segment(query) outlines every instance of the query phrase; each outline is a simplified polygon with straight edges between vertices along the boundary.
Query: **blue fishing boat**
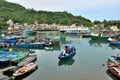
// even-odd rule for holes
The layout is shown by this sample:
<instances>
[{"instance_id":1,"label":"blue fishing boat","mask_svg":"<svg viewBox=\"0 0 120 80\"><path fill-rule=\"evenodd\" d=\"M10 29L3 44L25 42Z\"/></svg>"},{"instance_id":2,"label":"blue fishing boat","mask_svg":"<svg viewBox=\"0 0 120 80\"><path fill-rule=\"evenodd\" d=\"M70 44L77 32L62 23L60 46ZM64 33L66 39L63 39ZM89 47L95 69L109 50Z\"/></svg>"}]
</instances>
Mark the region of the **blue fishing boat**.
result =
<instances>
[{"instance_id":1,"label":"blue fishing boat","mask_svg":"<svg viewBox=\"0 0 120 80\"><path fill-rule=\"evenodd\" d=\"M12 59L16 57L17 55L17 53L15 52L10 53L10 51L8 54L0 58L0 63L4 63L7 62Z\"/></svg>"},{"instance_id":2,"label":"blue fishing boat","mask_svg":"<svg viewBox=\"0 0 120 80\"><path fill-rule=\"evenodd\" d=\"M11 43L15 45L16 45L17 40L15 40L3 39L4 40L0 40L0 42L7 43Z\"/></svg>"},{"instance_id":3,"label":"blue fishing boat","mask_svg":"<svg viewBox=\"0 0 120 80\"><path fill-rule=\"evenodd\" d=\"M108 61L106 62L112 62L113 63L120 64L120 55L118 54L113 54L112 56L108 57Z\"/></svg>"},{"instance_id":4,"label":"blue fishing boat","mask_svg":"<svg viewBox=\"0 0 120 80\"><path fill-rule=\"evenodd\" d=\"M0 58L5 56L10 52L6 50L2 50L1 52L0 50Z\"/></svg>"},{"instance_id":5,"label":"blue fishing boat","mask_svg":"<svg viewBox=\"0 0 120 80\"><path fill-rule=\"evenodd\" d=\"M17 44L16 47L23 48L35 48L44 47L45 46L45 42L40 42L36 43L28 43L30 44L26 43Z\"/></svg>"},{"instance_id":6,"label":"blue fishing boat","mask_svg":"<svg viewBox=\"0 0 120 80\"><path fill-rule=\"evenodd\" d=\"M110 41L109 44L111 45L120 46L120 41Z\"/></svg>"},{"instance_id":7,"label":"blue fishing boat","mask_svg":"<svg viewBox=\"0 0 120 80\"><path fill-rule=\"evenodd\" d=\"M69 58L75 55L76 51L75 46L74 48L74 44L65 44L65 48L66 46L71 50L67 51L62 51L59 56L58 59L64 59Z\"/></svg>"}]
</instances>

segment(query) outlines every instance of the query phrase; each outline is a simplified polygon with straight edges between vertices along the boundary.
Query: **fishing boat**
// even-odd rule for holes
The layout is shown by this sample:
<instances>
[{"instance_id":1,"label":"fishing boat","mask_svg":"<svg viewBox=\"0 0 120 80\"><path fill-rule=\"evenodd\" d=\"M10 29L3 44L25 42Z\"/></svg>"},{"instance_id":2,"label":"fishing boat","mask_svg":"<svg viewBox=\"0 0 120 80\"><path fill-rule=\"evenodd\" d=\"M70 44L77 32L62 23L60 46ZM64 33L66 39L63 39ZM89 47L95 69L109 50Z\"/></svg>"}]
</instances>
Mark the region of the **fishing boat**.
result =
<instances>
[{"instance_id":1,"label":"fishing boat","mask_svg":"<svg viewBox=\"0 0 120 80\"><path fill-rule=\"evenodd\" d=\"M58 59L64 59L74 56L76 52L76 50L74 46L74 44L65 44L66 47L67 45L70 49L70 51L66 52L68 51L62 51L59 56Z\"/></svg>"},{"instance_id":2,"label":"fishing boat","mask_svg":"<svg viewBox=\"0 0 120 80\"><path fill-rule=\"evenodd\" d=\"M119 54L115 55L114 53L113 55L109 57L107 62L106 63L108 68L108 72L109 71L114 75L119 78L120 78L120 58Z\"/></svg>"},{"instance_id":3,"label":"fishing boat","mask_svg":"<svg viewBox=\"0 0 120 80\"><path fill-rule=\"evenodd\" d=\"M104 37L93 35L91 35L92 40L101 39L108 39L110 37Z\"/></svg>"},{"instance_id":4,"label":"fishing boat","mask_svg":"<svg viewBox=\"0 0 120 80\"><path fill-rule=\"evenodd\" d=\"M107 31L100 31L102 32L94 33L89 34L91 35L91 39L95 40L99 40L97 39L102 40L108 40L108 38L114 38L115 36L115 34L114 33L110 33Z\"/></svg>"},{"instance_id":5,"label":"fishing boat","mask_svg":"<svg viewBox=\"0 0 120 80\"><path fill-rule=\"evenodd\" d=\"M90 33L88 32L84 33L81 33L81 35L83 38L86 37L91 37Z\"/></svg>"},{"instance_id":6,"label":"fishing boat","mask_svg":"<svg viewBox=\"0 0 120 80\"><path fill-rule=\"evenodd\" d=\"M7 43L13 43L13 45L16 45L16 41L18 40L11 40L5 39L7 40L3 40L2 42Z\"/></svg>"},{"instance_id":7,"label":"fishing boat","mask_svg":"<svg viewBox=\"0 0 120 80\"><path fill-rule=\"evenodd\" d=\"M16 47L23 48L35 48L44 47L45 46L45 42L37 42L35 43L21 43L16 45Z\"/></svg>"},{"instance_id":8,"label":"fishing boat","mask_svg":"<svg viewBox=\"0 0 120 80\"><path fill-rule=\"evenodd\" d=\"M14 72L12 76L15 77L19 77L29 73L32 71L34 71L37 67L38 65L34 63L30 63L20 68Z\"/></svg>"},{"instance_id":9,"label":"fishing boat","mask_svg":"<svg viewBox=\"0 0 120 80\"><path fill-rule=\"evenodd\" d=\"M25 58L20 62L16 65L19 66L19 67L24 66L29 63L36 60L37 58L37 56L35 55L29 55L29 56Z\"/></svg>"},{"instance_id":10,"label":"fishing boat","mask_svg":"<svg viewBox=\"0 0 120 80\"><path fill-rule=\"evenodd\" d=\"M116 46L120 46L120 41L109 41L109 44L112 45Z\"/></svg>"},{"instance_id":11,"label":"fishing boat","mask_svg":"<svg viewBox=\"0 0 120 80\"><path fill-rule=\"evenodd\" d=\"M118 64L111 62L107 62L108 70L114 75L120 79L120 64Z\"/></svg>"},{"instance_id":12,"label":"fishing boat","mask_svg":"<svg viewBox=\"0 0 120 80\"><path fill-rule=\"evenodd\" d=\"M112 62L118 64L120 64L120 58L119 54L115 55L114 53L112 56L108 57L108 62Z\"/></svg>"},{"instance_id":13,"label":"fishing boat","mask_svg":"<svg viewBox=\"0 0 120 80\"><path fill-rule=\"evenodd\" d=\"M55 37L51 39L51 44L52 46L56 46L60 45L60 37L58 36ZM46 46L47 46L47 45L46 44Z\"/></svg>"},{"instance_id":14,"label":"fishing boat","mask_svg":"<svg viewBox=\"0 0 120 80\"><path fill-rule=\"evenodd\" d=\"M89 32L89 28L85 27L75 27L73 28L72 26L71 28L61 29L60 32L68 34L82 34L88 32Z\"/></svg>"},{"instance_id":15,"label":"fishing boat","mask_svg":"<svg viewBox=\"0 0 120 80\"><path fill-rule=\"evenodd\" d=\"M7 50L4 50L0 51L0 58L6 56L8 53L9 55L9 51Z\"/></svg>"},{"instance_id":16,"label":"fishing boat","mask_svg":"<svg viewBox=\"0 0 120 80\"><path fill-rule=\"evenodd\" d=\"M53 46L51 45L47 45L43 48L47 51L52 51L53 50Z\"/></svg>"},{"instance_id":17,"label":"fishing boat","mask_svg":"<svg viewBox=\"0 0 120 80\"><path fill-rule=\"evenodd\" d=\"M14 65L15 64L16 64L29 55L29 53L27 52L19 52L17 56L9 61L11 62L10 63Z\"/></svg>"},{"instance_id":18,"label":"fishing boat","mask_svg":"<svg viewBox=\"0 0 120 80\"><path fill-rule=\"evenodd\" d=\"M18 54L15 52L14 52L7 54L7 55L0 58L0 63L4 63L8 62L12 59L16 57Z\"/></svg>"}]
</instances>

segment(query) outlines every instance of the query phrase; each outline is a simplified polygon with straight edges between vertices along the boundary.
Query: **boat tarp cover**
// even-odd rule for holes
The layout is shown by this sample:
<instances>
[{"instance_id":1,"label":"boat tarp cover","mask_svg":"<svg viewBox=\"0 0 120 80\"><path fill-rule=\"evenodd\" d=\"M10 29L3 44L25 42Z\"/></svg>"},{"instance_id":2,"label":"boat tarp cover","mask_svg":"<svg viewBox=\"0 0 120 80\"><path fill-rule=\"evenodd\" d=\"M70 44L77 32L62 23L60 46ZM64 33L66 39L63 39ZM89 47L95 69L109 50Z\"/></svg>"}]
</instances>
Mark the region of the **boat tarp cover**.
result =
<instances>
[{"instance_id":1,"label":"boat tarp cover","mask_svg":"<svg viewBox=\"0 0 120 80\"><path fill-rule=\"evenodd\" d=\"M75 45L73 44L65 44L65 46L67 46L71 48L71 47L75 47Z\"/></svg>"}]
</instances>

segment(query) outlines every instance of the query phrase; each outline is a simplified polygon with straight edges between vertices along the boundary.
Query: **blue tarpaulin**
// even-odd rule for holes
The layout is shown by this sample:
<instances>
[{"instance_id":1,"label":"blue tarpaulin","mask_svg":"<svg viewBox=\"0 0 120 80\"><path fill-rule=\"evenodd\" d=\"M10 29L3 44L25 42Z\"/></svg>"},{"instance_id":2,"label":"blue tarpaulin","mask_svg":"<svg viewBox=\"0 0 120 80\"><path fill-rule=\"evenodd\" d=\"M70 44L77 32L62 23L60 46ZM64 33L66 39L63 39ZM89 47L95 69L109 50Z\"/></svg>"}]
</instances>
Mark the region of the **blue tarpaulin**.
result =
<instances>
[{"instance_id":1,"label":"blue tarpaulin","mask_svg":"<svg viewBox=\"0 0 120 80\"><path fill-rule=\"evenodd\" d=\"M65 44L65 46L71 47L75 47L75 44Z\"/></svg>"}]
</instances>

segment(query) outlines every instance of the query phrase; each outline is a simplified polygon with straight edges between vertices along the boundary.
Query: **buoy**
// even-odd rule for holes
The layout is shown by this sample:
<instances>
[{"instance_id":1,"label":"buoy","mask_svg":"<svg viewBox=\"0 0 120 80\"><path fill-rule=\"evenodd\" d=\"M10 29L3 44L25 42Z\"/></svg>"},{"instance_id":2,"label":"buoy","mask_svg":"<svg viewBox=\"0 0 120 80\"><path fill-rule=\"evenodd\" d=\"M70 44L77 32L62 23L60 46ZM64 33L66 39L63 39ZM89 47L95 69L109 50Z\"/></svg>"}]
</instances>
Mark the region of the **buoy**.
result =
<instances>
[{"instance_id":1,"label":"buoy","mask_svg":"<svg viewBox=\"0 0 120 80\"><path fill-rule=\"evenodd\" d=\"M102 66L105 66L105 64L102 64Z\"/></svg>"}]
</instances>

